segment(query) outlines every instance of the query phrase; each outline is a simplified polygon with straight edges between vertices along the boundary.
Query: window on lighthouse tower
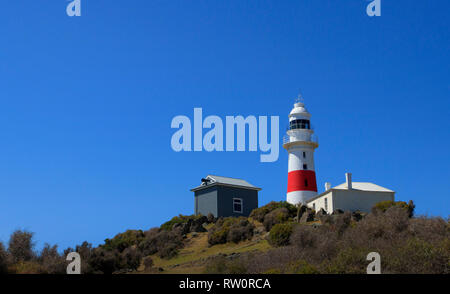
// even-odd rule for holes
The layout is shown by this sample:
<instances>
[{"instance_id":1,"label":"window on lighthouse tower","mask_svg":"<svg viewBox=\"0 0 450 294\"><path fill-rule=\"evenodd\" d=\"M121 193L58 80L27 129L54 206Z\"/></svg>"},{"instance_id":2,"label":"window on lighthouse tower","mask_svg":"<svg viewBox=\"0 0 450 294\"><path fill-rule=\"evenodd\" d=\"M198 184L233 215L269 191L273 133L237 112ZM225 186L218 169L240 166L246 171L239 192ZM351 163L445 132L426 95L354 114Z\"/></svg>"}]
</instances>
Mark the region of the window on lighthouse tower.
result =
<instances>
[{"instance_id":1,"label":"window on lighthouse tower","mask_svg":"<svg viewBox=\"0 0 450 294\"><path fill-rule=\"evenodd\" d=\"M307 170L307 164L303 164L303 169L306 170Z\"/></svg>"},{"instance_id":2,"label":"window on lighthouse tower","mask_svg":"<svg viewBox=\"0 0 450 294\"><path fill-rule=\"evenodd\" d=\"M304 180L305 186L306 187L308 187L308 183L307 179Z\"/></svg>"},{"instance_id":3,"label":"window on lighthouse tower","mask_svg":"<svg viewBox=\"0 0 450 294\"><path fill-rule=\"evenodd\" d=\"M296 129L309 129L311 128L309 120L301 119L298 119L290 121L290 128L291 130Z\"/></svg>"}]
</instances>

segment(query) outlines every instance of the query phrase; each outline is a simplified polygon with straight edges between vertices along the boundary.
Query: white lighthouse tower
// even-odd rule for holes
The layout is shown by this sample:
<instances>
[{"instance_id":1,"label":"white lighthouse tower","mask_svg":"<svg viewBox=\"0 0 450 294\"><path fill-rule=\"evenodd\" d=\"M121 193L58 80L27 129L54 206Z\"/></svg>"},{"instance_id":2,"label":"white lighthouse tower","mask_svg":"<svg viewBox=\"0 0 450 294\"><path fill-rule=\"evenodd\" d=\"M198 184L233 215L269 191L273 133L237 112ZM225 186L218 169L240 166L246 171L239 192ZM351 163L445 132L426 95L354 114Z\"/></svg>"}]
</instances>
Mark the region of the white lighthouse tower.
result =
<instances>
[{"instance_id":1,"label":"white lighthouse tower","mask_svg":"<svg viewBox=\"0 0 450 294\"><path fill-rule=\"evenodd\" d=\"M307 200L317 195L317 188L314 161L314 152L318 145L317 137L314 135L314 131L311 127L310 120L311 115L306 109L304 104L299 97L289 115L289 126L286 135L283 140L283 147L289 152L288 175L287 202L294 204L305 204Z\"/></svg>"}]
</instances>

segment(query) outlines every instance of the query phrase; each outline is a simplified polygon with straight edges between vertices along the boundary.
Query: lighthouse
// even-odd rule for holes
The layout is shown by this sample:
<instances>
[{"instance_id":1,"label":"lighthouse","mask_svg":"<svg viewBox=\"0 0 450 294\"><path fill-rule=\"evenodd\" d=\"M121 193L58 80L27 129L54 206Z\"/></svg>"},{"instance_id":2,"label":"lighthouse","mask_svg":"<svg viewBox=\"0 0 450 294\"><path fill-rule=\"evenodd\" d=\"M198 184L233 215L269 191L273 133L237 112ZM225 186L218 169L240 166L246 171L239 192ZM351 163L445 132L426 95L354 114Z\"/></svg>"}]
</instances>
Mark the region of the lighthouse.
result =
<instances>
[{"instance_id":1,"label":"lighthouse","mask_svg":"<svg viewBox=\"0 0 450 294\"><path fill-rule=\"evenodd\" d=\"M317 188L314 161L314 152L318 145L318 141L310 122L311 115L307 110L304 103L299 97L289 115L289 124L286 135L283 139L283 146L288 152L288 175L287 202L294 204L305 204L306 201L317 195Z\"/></svg>"}]
</instances>

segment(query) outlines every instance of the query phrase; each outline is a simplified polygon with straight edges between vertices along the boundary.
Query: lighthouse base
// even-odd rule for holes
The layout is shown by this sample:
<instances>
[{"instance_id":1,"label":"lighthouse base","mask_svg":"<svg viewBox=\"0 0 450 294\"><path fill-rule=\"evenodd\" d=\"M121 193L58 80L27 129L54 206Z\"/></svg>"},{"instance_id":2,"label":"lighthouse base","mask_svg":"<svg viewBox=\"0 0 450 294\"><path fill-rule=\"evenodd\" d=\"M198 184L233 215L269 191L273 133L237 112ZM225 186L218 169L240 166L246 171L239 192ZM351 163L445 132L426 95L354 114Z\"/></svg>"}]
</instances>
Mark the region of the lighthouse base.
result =
<instances>
[{"instance_id":1,"label":"lighthouse base","mask_svg":"<svg viewBox=\"0 0 450 294\"><path fill-rule=\"evenodd\" d=\"M294 205L301 204L306 204L306 201L317 195L317 192L315 191L294 191L287 193L287 202Z\"/></svg>"}]
</instances>

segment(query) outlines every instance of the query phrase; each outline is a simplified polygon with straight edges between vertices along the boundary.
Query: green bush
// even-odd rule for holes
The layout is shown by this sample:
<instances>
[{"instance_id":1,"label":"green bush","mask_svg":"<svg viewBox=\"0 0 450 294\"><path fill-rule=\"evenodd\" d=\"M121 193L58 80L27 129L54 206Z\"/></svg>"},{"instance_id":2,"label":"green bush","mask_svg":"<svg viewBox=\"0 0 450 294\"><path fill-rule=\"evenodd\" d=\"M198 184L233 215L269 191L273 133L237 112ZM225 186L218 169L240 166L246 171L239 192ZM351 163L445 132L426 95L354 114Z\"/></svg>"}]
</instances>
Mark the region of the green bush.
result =
<instances>
[{"instance_id":1,"label":"green bush","mask_svg":"<svg viewBox=\"0 0 450 294\"><path fill-rule=\"evenodd\" d=\"M297 207L289 203L284 201L278 202L273 201L261 207L255 209L251 212L250 217L262 223L264 221L264 217L269 213L276 209L281 208L286 208L290 217L295 217L297 214Z\"/></svg>"},{"instance_id":2,"label":"green bush","mask_svg":"<svg viewBox=\"0 0 450 294\"><path fill-rule=\"evenodd\" d=\"M398 207L403 209L407 211L410 218L413 217L414 213L415 206L412 200L411 200L407 203L403 201L393 201L387 200L389 201L383 201L378 203L374 205L372 209L372 213L376 213L380 212L385 213L389 208L394 207Z\"/></svg>"},{"instance_id":3,"label":"green bush","mask_svg":"<svg viewBox=\"0 0 450 294\"><path fill-rule=\"evenodd\" d=\"M178 230L168 231L155 228L145 232L145 238L139 243L138 247L144 256L151 255L157 253L162 258L169 259L177 255L179 249L183 247L183 237Z\"/></svg>"},{"instance_id":4,"label":"green bush","mask_svg":"<svg viewBox=\"0 0 450 294\"><path fill-rule=\"evenodd\" d=\"M247 269L244 262L239 260L229 260L224 256L218 256L209 261L204 271L204 274L243 274L247 273Z\"/></svg>"},{"instance_id":5,"label":"green bush","mask_svg":"<svg viewBox=\"0 0 450 294\"><path fill-rule=\"evenodd\" d=\"M66 263L65 256L61 256L58 252L57 245L51 246L49 244L45 244L39 256L38 260L41 265L41 272L39 273L46 274L65 274L67 265Z\"/></svg>"},{"instance_id":6,"label":"green bush","mask_svg":"<svg viewBox=\"0 0 450 294\"><path fill-rule=\"evenodd\" d=\"M212 229L208 235L208 242L210 246L212 246L216 244L223 244L227 242L227 237L229 232L229 228L222 228L218 229Z\"/></svg>"},{"instance_id":7,"label":"green bush","mask_svg":"<svg viewBox=\"0 0 450 294\"><path fill-rule=\"evenodd\" d=\"M319 274L320 272L316 267L303 260L301 260L291 263L287 270L287 273L298 274Z\"/></svg>"},{"instance_id":8,"label":"green bush","mask_svg":"<svg viewBox=\"0 0 450 294\"><path fill-rule=\"evenodd\" d=\"M289 212L287 208L283 207L282 208L278 208L265 215L264 219L263 224L266 230L266 231L270 231L272 227L276 224L284 223L285 222L289 220Z\"/></svg>"},{"instance_id":9,"label":"green bush","mask_svg":"<svg viewBox=\"0 0 450 294\"><path fill-rule=\"evenodd\" d=\"M35 257L34 247L35 243L33 241L34 233L20 230L16 230L11 236L9 242L8 251L12 259L13 263L23 262L28 261L32 261Z\"/></svg>"},{"instance_id":10,"label":"green bush","mask_svg":"<svg viewBox=\"0 0 450 294\"><path fill-rule=\"evenodd\" d=\"M323 271L328 274L365 274L368 263L366 260L367 255L371 250L364 248L356 248L349 247L345 248L342 248L335 257L328 261L323 265Z\"/></svg>"},{"instance_id":11,"label":"green bush","mask_svg":"<svg viewBox=\"0 0 450 294\"><path fill-rule=\"evenodd\" d=\"M445 239L438 243L437 246L431 243L427 240L423 240L413 237L406 240L403 245L402 245L391 252L380 252L385 261L384 272L401 272L409 274L421 274L425 273L434 274L450 274L450 239Z\"/></svg>"},{"instance_id":12,"label":"green bush","mask_svg":"<svg viewBox=\"0 0 450 294\"><path fill-rule=\"evenodd\" d=\"M151 257L145 257L143 260L143 265L144 263L145 270L149 270L153 268L154 263Z\"/></svg>"},{"instance_id":13,"label":"green bush","mask_svg":"<svg viewBox=\"0 0 450 294\"><path fill-rule=\"evenodd\" d=\"M42 272L41 265L36 261L35 260L31 261L25 261L21 260L16 263L12 266L12 272L16 274L39 274Z\"/></svg>"},{"instance_id":14,"label":"green bush","mask_svg":"<svg viewBox=\"0 0 450 294\"><path fill-rule=\"evenodd\" d=\"M126 248L122 253L122 258L123 256L124 263L122 267L127 269L136 270L140 265L140 264L142 257L142 253L134 246L132 247Z\"/></svg>"},{"instance_id":15,"label":"green bush","mask_svg":"<svg viewBox=\"0 0 450 294\"><path fill-rule=\"evenodd\" d=\"M170 259L178 255L179 250L180 246L177 243L173 242L168 242L170 243L166 243L163 247L159 249L159 256L164 259Z\"/></svg>"},{"instance_id":16,"label":"green bush","mask_svg":"<svg viewBox=\"0 0 450 294\"><path fill-rule=\"evenodd\" d=\"M8 262L7 257L8 259L7 253L4 247L3 243L0 242L0 274L6 274L8 271Z\"/></svg>"},{"instance_id":17,"label":"green bush","mask_svg":"<svg viewBox=\"0 0 450 294\"><path fill-rule=\"evenodd\" d=\"M117 249L111 250L107 250L101 247L99 247L94 249L89 259L89 265L91 266L95 273L111 274L123 268L125 262L122 256Z\"/></svg>"},{"instance_id":18,"label":"green bush","mask_svg":"<svg viewBox=\"0 0 450 294\"><path fill-rule=\"evenodd\" d=\"M127 230L126 232L118 234L112 239L106 239L104 245L101 245L102 248L109 251L117 249L119 252L123 252L125 249L138 244L144 239L144 234L142 230Z\"/></svg>"},{"instance_id":19,"label":"green bush","mask_svg":"<svg viewBox=\"0 0 450 294\"><path fill-rule=\"evenodd\" d=\"M271 245L279 247L280 246L284 246L289 245L290 237L292 233L293 229L293 228L292 224L275 224L270 231L268 240Z\"/></svg>"},{"instance_id":20,"label":"green bush","mask_svg":"<svg viewBox=\"0 0 450 294\"><path fill-rule=\"evenodd\" d=\"M237 243L244 240L250 239L253 237L254 225L247 220L246 218L242 217L238 218L232 217L226 218L220 218L214 225L210 230L208 236L208 242L210 246L217 244L223 244L228 242L232 242Z\"/></svg>"},{"instance_id":21,"label":"green bush","mask_svg":"<svg viewBox=\"0 0 450 294\"><path fill-rule=\"evenodd\" d=\"M265 274L281 274L281 273L280 269L274 268L270 268L272 269L269 269L262 273Z\"/></svg>"},{"instance_id":22,"label":"green bush","mask_svg":"<svg viewBox=\"0 0 450 294\"><path fill-rule=\"evenodd\" d=\"M171 219L171 220L164 223L159 227L163 230L170 231L171 231L174 225L177 224L185 224L202 219L203 219L204 223L208 221L208 218L200 214L201 215L188 215L188 216L179 214L181 215L177 216L176 216Z\"/></svg>"}]
</instances>

